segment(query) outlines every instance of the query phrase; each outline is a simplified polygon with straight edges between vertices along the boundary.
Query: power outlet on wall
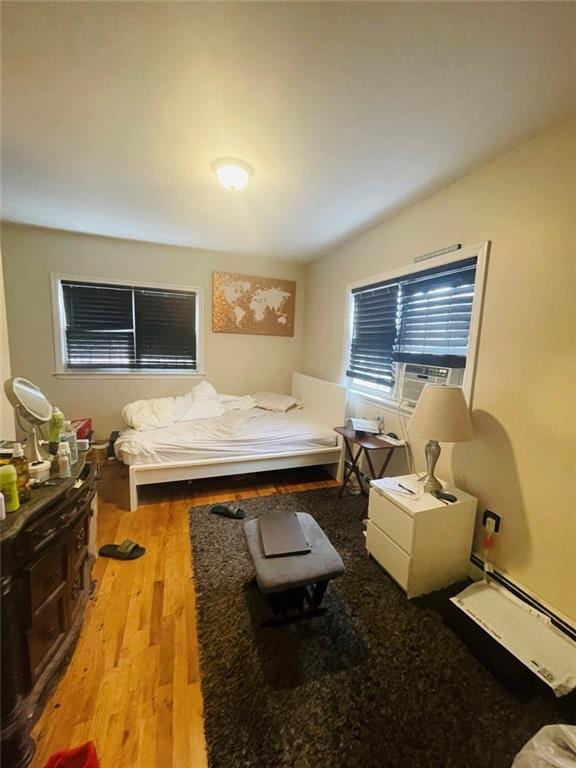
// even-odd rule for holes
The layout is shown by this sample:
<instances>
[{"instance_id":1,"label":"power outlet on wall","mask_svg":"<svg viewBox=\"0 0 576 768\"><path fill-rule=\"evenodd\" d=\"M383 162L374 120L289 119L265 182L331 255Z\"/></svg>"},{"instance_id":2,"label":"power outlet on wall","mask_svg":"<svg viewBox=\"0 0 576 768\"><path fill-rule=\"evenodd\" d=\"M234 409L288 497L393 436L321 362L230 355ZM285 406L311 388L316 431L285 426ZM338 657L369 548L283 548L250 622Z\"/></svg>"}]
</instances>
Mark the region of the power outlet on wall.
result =
<instances>
[{"instance_id":1,"label":"power outlet on wall","mask_svg":"<svg viewBox=\"0 0 576 768\"><path fill-rule=\"evenodd\" d=\"M501 523L501 517L496 513L490 510L486 509L483 514L482 523L483 527L486 527L487 522L490 518L493 520L495 525L494 532L497 533L500 531Z\"/></svg>"}]
</instances>

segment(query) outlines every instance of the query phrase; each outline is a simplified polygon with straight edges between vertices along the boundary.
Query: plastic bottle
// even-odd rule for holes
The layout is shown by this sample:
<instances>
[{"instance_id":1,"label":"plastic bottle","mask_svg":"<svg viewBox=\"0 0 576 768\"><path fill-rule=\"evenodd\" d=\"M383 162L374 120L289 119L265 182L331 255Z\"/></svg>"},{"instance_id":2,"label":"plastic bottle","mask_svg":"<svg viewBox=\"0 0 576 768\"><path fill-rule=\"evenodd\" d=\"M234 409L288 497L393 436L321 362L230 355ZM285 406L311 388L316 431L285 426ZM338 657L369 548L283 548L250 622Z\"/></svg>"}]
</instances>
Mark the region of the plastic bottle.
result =
<instances>
[{"instance_id":1,"label":"plastic bottle","mask_svg":"<svg viewBox=\"0 0 576 768\"><path fill-rule=\"evenodd\" d=\"M77 438L70 421L66 420L64 423L63 430L60 436L60 441L66 440L70 447L70 461L71 465L76 464L78 458Z\"/></svg>"},{"instance_id":2,"label":"plastic bottle","mask_svg":"<svg viewBox=\"0 0 576 768\"><path fill-rule=\"evenodd\" d=\"M4 496L6 513L16 512L20 507L20 503L18 493L17 475L16 468L9 463L4 465L0 466L0 490Z\"/></svg>"},{"instance_id":3,"label":"plastic bottle","mask_svg":"<svg viewBox=\"0 0 576 768\"><path fill-rule=\"evenodd\" d=\"M49 452L53 455L57 455L58 445L60 440L60 436L63 430L65 419L64 415L58 407L52 407L52 416L48 425L49 447Z\"/></svg>"},{"instance_id":4,"label":"plastic bottle","mask_svg":"<svg viewBox=\"0 0 576 768\"><path fill-rule=\"evenodd\" d=\"M6 518L6 514L5 503L4 495L1 491L0 494L0 520L2 520Z\"/></svg>"},{"instance_id":5,"label":"plastic bottle","mask_svg":"<svg viewBox=\"0 0 576 768\"><path fill-rule=\"evenodd\" d=\"M68 442L61 442L58 447L57 457L58 467L58 476L62 479L71 477L70 460L70 450Z\"/></svg>"},{"instance_id":6,"label":"plastic bottle","mask_svg":"<svg viewBox=\"0 0 576 768\"><path fill-rule=\"evenodd\" d=\"M28 462L24 455L21 444L16 442L13 446L12 453L12 457L9 463L15 467L17 475L18 494L20 503L24 503L30 500L31 496L30 487L30 477L29 473Z\"/></svg>"}]
</instances>

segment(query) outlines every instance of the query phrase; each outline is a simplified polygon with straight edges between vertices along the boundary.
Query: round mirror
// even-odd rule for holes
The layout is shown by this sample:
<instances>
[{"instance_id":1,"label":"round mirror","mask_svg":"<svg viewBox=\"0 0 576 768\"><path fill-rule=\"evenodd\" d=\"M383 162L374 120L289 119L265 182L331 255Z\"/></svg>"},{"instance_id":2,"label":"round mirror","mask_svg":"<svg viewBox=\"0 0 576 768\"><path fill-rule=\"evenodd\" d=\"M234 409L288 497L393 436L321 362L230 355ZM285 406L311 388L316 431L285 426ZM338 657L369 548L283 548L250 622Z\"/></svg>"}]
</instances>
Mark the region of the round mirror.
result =
<instances>
[{"instance_id":1,"label":"round mirror","mask_svg":"<svg viewBox=\"0 0 576 768\"><path fill-rule=\"evenodd\" d=\"M22 377L17 376L10 379L5 382L4 387L6 395L11 404L19 410L20 415L30 422L40 424L50 421L52 413L52 406L40 389L30 381Z\"/></svg>"}]
</instances>

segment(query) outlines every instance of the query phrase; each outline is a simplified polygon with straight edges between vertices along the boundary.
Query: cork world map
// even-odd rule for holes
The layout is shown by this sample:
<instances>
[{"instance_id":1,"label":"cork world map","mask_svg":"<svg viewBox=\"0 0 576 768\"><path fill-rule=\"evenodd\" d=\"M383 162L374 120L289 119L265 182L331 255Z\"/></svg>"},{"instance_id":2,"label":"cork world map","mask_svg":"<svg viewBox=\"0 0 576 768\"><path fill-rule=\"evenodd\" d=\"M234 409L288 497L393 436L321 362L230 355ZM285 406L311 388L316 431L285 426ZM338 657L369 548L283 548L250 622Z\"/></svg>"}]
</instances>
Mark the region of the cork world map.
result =
<instances>
[{"instance_id":1,"label":"cork world map","mask_svg":"<svg viewBox=\"0 0 576 768\"><path fill-rule=\"evenodd\" d=\"M296 285L294 281L245 275L236 273L213 272L213 332L293 336L294 332L294 318Z\"/></svg>"}]
</instances>

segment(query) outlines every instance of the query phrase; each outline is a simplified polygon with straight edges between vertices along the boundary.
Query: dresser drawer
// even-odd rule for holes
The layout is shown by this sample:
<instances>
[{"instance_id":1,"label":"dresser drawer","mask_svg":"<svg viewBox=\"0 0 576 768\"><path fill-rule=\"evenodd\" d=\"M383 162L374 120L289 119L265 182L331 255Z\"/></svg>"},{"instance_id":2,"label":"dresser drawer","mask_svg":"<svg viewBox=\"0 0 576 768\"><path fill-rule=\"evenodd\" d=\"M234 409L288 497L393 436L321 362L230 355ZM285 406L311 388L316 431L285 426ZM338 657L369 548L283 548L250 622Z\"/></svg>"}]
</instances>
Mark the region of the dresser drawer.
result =
<instances>
[{"instance_id":1,"label":"dresser drawer","mask_svg":"<svg viewBox=\"0 0 576 768\"><path fill-rule=\"evenodd\" d=\"M407 553L411 555L412 549L412 538L414 522L413 518L389 500L372 488L370 491L368 517L379 529L385 533L399 546Z\"/></svg>"},{"instance_id":2,"label":"dresser drawer","mask_svg":"<svg viewBox=\"0 0 576 768\"><path fill-rule=\"evenodd\" d=\"M55 592L65 581L67 577L67 551L66 542L61 542L35 563L28 567L30 603L31 611L33 615Z\"/></svg>"},{"instance_id":3,"label":"dresser drawer","mask_svg":"<svg viewBox=\"0 0 576 768\"><path fill-rule=\"evenodd\" d=\"M27 633L27 641L30 666L30 677L33 684L41 674L58 649L66 631L65 593L62 591L45 604L36 617L33 626Z\"/></svg>"},{"instance_id":4,"label":"dresser drawer","mask_svg":"<svg viewBox=\"0 0 576 768\"><path fill-rule=\"evenodd\" d=\"M408 580L410 565L410 557L399 547L369 519L367 526L366 537L366 545L368 551L398 583L403 589L408 590Z\"/></svg>"}]
</instances>

